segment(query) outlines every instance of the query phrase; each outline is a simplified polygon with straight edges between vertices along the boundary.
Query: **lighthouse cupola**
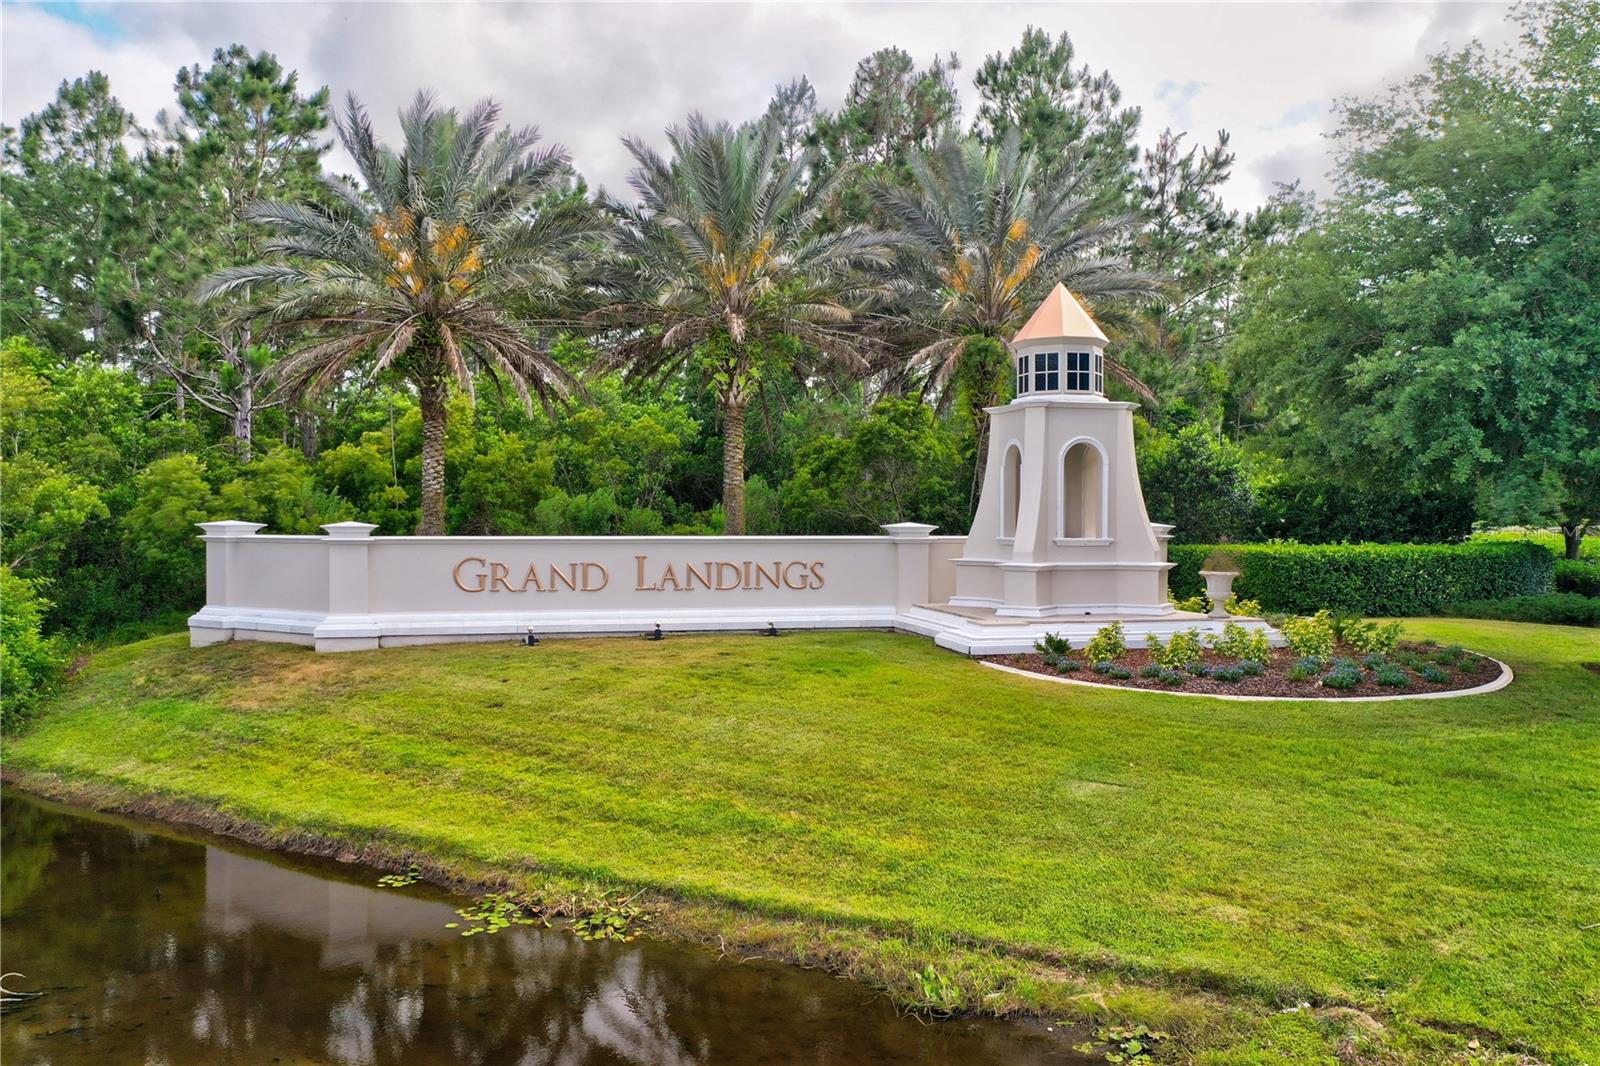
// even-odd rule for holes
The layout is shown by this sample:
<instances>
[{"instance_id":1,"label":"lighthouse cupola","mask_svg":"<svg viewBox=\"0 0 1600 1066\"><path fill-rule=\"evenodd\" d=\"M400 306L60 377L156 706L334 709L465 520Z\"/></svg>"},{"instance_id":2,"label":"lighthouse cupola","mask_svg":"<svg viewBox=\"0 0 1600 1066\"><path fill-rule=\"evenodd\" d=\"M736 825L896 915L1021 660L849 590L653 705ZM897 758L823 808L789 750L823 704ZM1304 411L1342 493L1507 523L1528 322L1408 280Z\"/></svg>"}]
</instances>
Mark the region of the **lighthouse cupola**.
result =
<instances>
[{"instance_id":1,"label":"lighthouse cupola","mask_svg":"<svg viewBox=\"0 0 1600 1066\"><path fill-rule=\"evenodd\" d=\"M1016 396L1018 400L1040 395L1067 395L1081 398L1104 397L1104 348L1108 339L1086 311L1065 287L1058 283L1011 342L1015 371Z\"/></svg>"}]
</instances>

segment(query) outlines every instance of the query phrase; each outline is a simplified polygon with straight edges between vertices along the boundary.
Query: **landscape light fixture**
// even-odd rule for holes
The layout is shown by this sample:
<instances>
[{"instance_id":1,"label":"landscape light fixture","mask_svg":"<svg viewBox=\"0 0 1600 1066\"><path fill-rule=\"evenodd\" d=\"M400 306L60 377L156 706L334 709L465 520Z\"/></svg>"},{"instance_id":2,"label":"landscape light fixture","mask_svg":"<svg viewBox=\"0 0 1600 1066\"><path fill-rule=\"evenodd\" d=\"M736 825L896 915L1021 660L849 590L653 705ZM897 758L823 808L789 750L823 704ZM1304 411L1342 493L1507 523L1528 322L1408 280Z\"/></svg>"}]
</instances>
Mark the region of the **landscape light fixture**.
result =
<instances>
[{"instance_id":1,"label":"landscape light fixture","mask_svg":"<svg viewBox=\"0 0 1600 1066\"><path fill-rule=\"evenodd\" d=\"M766 629L758 631L759 635L766 637L778 637L780 634L773 622L769 621Z\"/></svg>"},{"instance_id":2,"label":"landscape light fixture","mask_svg":"<svg viewBox=\"0 0 1600 1066\"><path fill-rule=\"evenodd\" d=\"M532 647L536 646L540 643L539 638L535 635L533 627L529 627L527 632L521 644L526 647Z\"/></svg>"},{"instance_id":3,"label":"landscape light fixture","mask_svg":"<svg viewBox=\"0 0 1600 1066\"><path fill-rule=\"evenodd\" d=\"M646 636L646 640L659 641L664 640L664 635L660 623L656 623L652 632Z\"/></svg>"}]
</instances>

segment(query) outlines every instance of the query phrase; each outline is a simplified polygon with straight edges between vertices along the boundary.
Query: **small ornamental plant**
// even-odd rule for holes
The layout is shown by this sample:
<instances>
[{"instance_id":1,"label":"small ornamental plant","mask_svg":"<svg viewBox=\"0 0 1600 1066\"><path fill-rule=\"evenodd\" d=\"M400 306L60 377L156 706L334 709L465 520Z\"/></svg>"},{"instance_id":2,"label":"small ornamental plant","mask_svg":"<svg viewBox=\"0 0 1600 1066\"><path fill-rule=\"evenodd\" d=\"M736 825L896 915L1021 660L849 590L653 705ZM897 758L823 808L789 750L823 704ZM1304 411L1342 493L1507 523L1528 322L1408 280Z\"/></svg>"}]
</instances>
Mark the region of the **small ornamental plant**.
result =
<instances>
[{"instance_id":1,"label":"small ornamental plant","mask_svg":"<svg viewBox=\"0 0 1600 1066\"><path fill-rule=\"evenodd\" d=\"M1431 683L1440 684L1448 682L1450 678L1449 672L1437 666L1429 664L1421 667L1419 673L1423 679Z\"/></svg>"},{"instance_id":2,"label":"small ornamental plant","mask_svg":"<svg viewBox=\"0 0 1600 1066\"><path fill-rule=\"evenodd\" d=\"M1261 604L1258 600L1241 598L1236 592L1228 598L1224 605L1224 609L1228 614L1252 617L1260 617L1263 613L1263 609Z\"/></svg>"},{"instance_id":3,"label":"small ornamental plant","mask_svg":"<svg viewBox=\"0 0 1600 1066\"><path fill-rule=\"evenodd\" d=\"M1201 659L1203 648L1202 639L1198 630L1190 629L1174 633L1168 643L1164 644L1153 634L1146 637L1151 661L1163 667L1171 669L1181 669Z\"/></svg>"},{"instance_id":4,"label":"small ornamental plant","mask_svg":"<svg viewBox=\"0 0 1600 1066\"><path fill-rule=\"evenodd\" d=\"M1046 665L1059 672L1071 672L1080 668L1081 663L1070 655L1071 648L1069 639L1058 634L1046 633L1043 638L1035 642L1034 648Z\"/></svg>"},{"instance_id":5,"label":"small ornamental plant","mask_svg":"<svg viewBox=\"0 0 1600 1066\"><path fill-rule=\"evenodd\" d=\"M1228 658L1239 659L1252 659L1264 661L1270 657L1271 651L1269 639L1265 633L1258 630L1253 632L1234 622L1229 622L1224 625L1222 635L1213 637L1212 647L1218 654Z\"/></svg>"},{"instance_id":6,"label":"small ornamental plant","mask_svg":"<svg viewBox=\"0 0 1600 1066\"><path fill-rule=\"evenodd\" d=\"M1173 601L1173 606L1175 610L1184 612L1205 614L1209 612L1211 607L1209 598L1203 594L1199 594L1180 600Z\"/></svg>"},{"instance_id":7,"label":"small ornamental plant","mask_svg":"<svg viewBox=\"0 0 1600 1066\"><path fill-rule=\"evenodd\" d=\"M1123 656L1127 650L1125 634L1121 622L1113 622L1098 630L1085 649L1085 656L1087 660L1097 665L1103 662L1113 661Z\"/></svg>"},{"instance_id":8,"label":"small ornamental plant","mask_svg":"<svg viewBox=\"0 0 1600 1066\"><path fill-rule=\"evenodd\" d=\"M1404 687L1410 684L1410 678L1400 666L1387 662L1376 670L1374 676L1376 683L1388 687Z\"/></svg>"},{"instance_id":9,"label":"small ornamental plant","mask_svg":"<svg viewBox=\"0 0 1600 1066\"><path fill-rule=\"evenodd\" d=\"M1402 625L1399 621L1384 623L1357 620L1343 622L1339 627L1339 636L1356 651L1365 654L1386 656L1393 652L1399 639Z\"/></svg>"},{"instance_id":10,"label":"small ornamental plant","mask_svg":"<svg viewBox=\"0 0 1600 1066\"><path fill-rule=\"evenodd\" d=\"M1230 573L1237 574L1241 573L1239 565L1232 555L1218 548L1207 555L1201 567L1201 571L1216 573Z\"/></svg>"},{"instance_id":11,"label":"small ornamental plant","mask_svg":"<svg viewBox=\"0 0 1600 1066\"><path fill-rule=\"evenodd\" d=\"M1322 610L1311 616L1285 619L1281 628L1289 647L1298 655L1326 658L1333 654L1336 642L1333 618L1327 610Z\"/></svg>"}]
</instances>

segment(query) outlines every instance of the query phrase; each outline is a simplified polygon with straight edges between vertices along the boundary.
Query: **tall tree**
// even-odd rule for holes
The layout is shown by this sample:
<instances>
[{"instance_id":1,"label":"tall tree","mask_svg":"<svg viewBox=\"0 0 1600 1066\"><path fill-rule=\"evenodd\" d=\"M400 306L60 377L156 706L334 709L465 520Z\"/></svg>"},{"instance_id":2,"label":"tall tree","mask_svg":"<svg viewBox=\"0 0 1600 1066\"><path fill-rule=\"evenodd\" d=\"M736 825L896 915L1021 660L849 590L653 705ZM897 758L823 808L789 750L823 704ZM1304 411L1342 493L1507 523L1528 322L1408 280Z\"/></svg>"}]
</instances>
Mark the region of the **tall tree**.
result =
<instances>
[{"instance_id":1,"label":"tall tree","mask_svg":"<svg viewBox=\"0 0 1600 1066\"><path fill-rule=\"evenodd\" d=\"M1004 339L1020 328L1049 291L1059 283L1092 302L1121 298L1142 299L1156 292L1156 279L1132 269L1117 248L1134 224L1133 216L1097 213L1087 173L1064 170L1047 182L1037 178L1035 155L1022 149L1015 129L993 146L953 136L912 160L913 189L880 182L875 191L882 212L908 243L895 268L902 298L892 323L913 346L912 366L925 374L926 390L944 402L950 398L968 354L991 351L993 346L974 346L975 337ZM985 373L982 386L967 388L974 422L981 436L985 420L980 409L1004 400L1004 360ZM1141 387L1124 366L1108 358L1107 371L1132 387Z\"/></svg>"},{"instance_id":2,"label":"tall tree","mask_svg":"<svg viewBox=\"0 0 1600 1066\"><path fill-rule=\"evenodd\" d=\"M792 162L803 154L816 128L818 113L816 93L806 77L802 76L785 85L777 85L765 116L776 125L780 139L779 156L786 162Z\"/></svg>"},{"instance_id":3,"label":"tall tree","mask_svg":"<svg viewBox=\"0 0 1600 1066\"><path fill-rule=\"evenodd\" d=\"M555 313L597 227L592 213L572 209L567 199L546 211L544 196L558 186L569 163L560 147L540 148L535 128L496 130L500 107L487 100L463 116L421 93L400 117L403 142L399 152L378 142L367 114L353 95L336 127L365 184L365 196L337 181L327 182L333 203L264 202L249 206L244 217L274 229L261 262L226 269L209 278L202 291L207 299L252 291L252 320L277 333L307 338L274 369L275 378L296 393L316 393L339 381L363 359L373 374L393 370L417 390L423 427L420 535L444 534L446 401L451 382L472 395L475 372L514 389L530 410L534 394L545 400L570 395L574 378L536 339L538 313Z\"/></svg>"},{"instance_id":4,"label":"tall tree","mask_svg":"<svg viewBox=\"0 0 1600 1066\"><path fill-rule=\"evenodd\" d=\"M1345 102L1340 133L1339 192L1310 232L1261 256L1247 290L1249 308L1232 353L1286 452L1362 485L1462 486L1476 491L1480 513L1492 519L1559 522L1574 555L1585 530L1600 517L1600 137L1600 2L1570 0L1517 10L1523 34L1516 49L1492 56L1477 45L1433 58L1426 72L1378 99Z\"/></svg>"},{"instance_id":5,"label":"tall tree","mask_svg":"<svg viewBox=\"0 0 1600 1066\"><path fill-rule=\"evenodd\" d=\"M93 351L107 359L119 353L107 346L118 337L112 309L127 288L129 272L138 255L128 240L128 220L134 198L135 167L128 146L142 131L112 93L106 75L93 70L81 78L61 84L53 103L22 121L19 135L7 138L1 187L6 225L0 228L1 310L11 332L25 332L67 358Z\"/></svg>"},{"instance_id":6,"label":"tall tree","mask_svg":"<svg viewBox=\"0 0 1600 1066\"><path fill-rule=\"evenodd\" d=\"M1038 178L1047 181L1063 170L1083 174L1084 185L1101 208L1124 204L1132 189L1138 151L1135 140L1141 117L1140 108L1123 106L1121 89L1106 70L1097 74L1086 64L1075 68L1075 47L1065 30L1054 40L1046 31L1029 26L1018 45L1005 54L997 52L986 58L973 79L980 101L974 126L975 134L987 144L998 144L1010 130L1018 132L1023 150L1035 153Z\"/></svg>"},{"instance_id":7,"label":"tall tree","mask_svg":"<svg viewBox=\"0 0 1600 1066\"><path fill-rule=\"evenodd\" d=\"M819 232L818 222L835 182L805 183L810 152L785 165L778 162L782 138L777 124L769 119L742 130L692 114L685 125L666 131L673 157L665 158L637 138L624 142L638 163L629 181L640 203L607 202L620 227L606 305L593 319L607 329L612 362L648 379L687 369L714 389L723 422L723 498L726 533L741 534L745 531L745 421L748 404L764 380L799 365L862 366L869 341L853 328L856 312L881 291L864 273L886 268L891 246L888 237L859 225Z\"/></svg>"},{"instance_id":8,"label":"tall tree","mask_svg":"<svg viewBox=\"0 0 1600 1066\"><path fill-rule=\"evenodd\" d=\"M1118 358L1136 372L1162 403L1179 398L1197 400L1207 397L1218 400L1219 364L1247 241L1239 216L1222 203L1219 190L1230 175L1234 158L1226 131L1219 132L1215 145L1184 148L1185 134L1168 129L1143 153L1133 197L1138 225L1129 238L1129 259L1139 269L1169 281L1169 299L1144 303L1134 311L1125 342L1117 350Z\"/></svg>"},{"instance_id":9,"label":"tall tree","mask_svg":"<svg viewBox=\"0 0 1600 1066\"><path fill-rule=\"evenodd\" d=\"M871 184L876 181L909 181L908 162L915 153L936 143L944 130L959 122L960 110L954 74L961 67L955 54L936 58L925 68L919 68L910 54L898 48L884 48L860 60L840 110L818 116L813 137L818 147L815 167L824 178L840 177L834 186L834 203L830 205L831 223L837 225L870 221L872 208Z\"/></svg>"},{"instance_id":10,"label":"tall tree","mask_svg":"<svg viewBox=\"0 0 1600 1066\"><path fill-rule=\"evenodd\" d=\"M240 455L250 456L256 413L264 406L263 381L273 353L255 337L250 323L219 314L220 307L198 308L193 299L194 285L206 272L259 259L266 231L248 218L249 206L262 199L303 199L319 195L329 92L325 87L303 96L296 72L286 72L274 55L236 45L215 51L210 68L195 65L179 69L176 80L178 113L158 117L166 144L148 157L144 168L146 217L154 248L143 276L134 325L149 356L176 380L180 394L227 418Z\"/></svg>"}]
</instances>

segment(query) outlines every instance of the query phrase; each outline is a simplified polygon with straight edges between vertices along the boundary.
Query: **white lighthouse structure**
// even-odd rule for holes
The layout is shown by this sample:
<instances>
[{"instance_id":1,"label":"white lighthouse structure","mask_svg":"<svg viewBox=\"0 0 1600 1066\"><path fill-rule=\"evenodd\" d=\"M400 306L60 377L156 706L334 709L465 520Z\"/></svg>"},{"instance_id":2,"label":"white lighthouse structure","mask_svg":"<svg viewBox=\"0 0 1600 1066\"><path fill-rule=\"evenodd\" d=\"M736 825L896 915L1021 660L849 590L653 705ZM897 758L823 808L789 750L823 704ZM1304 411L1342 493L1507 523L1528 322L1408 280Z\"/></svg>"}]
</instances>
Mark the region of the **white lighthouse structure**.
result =
<instances>
[{"instance_id":1,"label":"white lighthouse structure","mask_svg":"<svg viewBox=\"0 0 1600 1066\"><path fill-rule=\"evenodd\" d=\"M1011 403L990 409L988 453L980 503L962 556L956 560L956 587L951 606L992 609L1000 617L1030 618L1095 615L1158 619L1174 613L1167 595L1164 538L1172 527L1152 525L1146 512L1135 458L1131 403L1108 400L1104 393L1104 333L1066 288L1058 284L1010 343L1017 395Z\"/></svg>"},{"instance_id":2,"label":"white lighthouse structure","mask_svg":"<svg viewBox=\"0 0 1600 1066\"><path fill-rule=\"evenodd\" d=\"M913 605L905 626L930 635L943 646L973 654L1023 651L1046 632L1084 641L1108 622L1121 621L1130 646L1143 646L1151 633L1163 639L1182 629L1218 633L1225 619L1174 610L1168 592L1167 542L1174 527L1149 521L1134 455L1133 404L1108 399L1105 394L1105 334L1067 288L1058 284L1009 344L1016 398L991 409L985 473L974 523L953 562L953 582L944 601ZM1237 618L1246 628L1266 630L1275 643L1282 639L1259 619Z\"/></svg>"}]
</instances>

